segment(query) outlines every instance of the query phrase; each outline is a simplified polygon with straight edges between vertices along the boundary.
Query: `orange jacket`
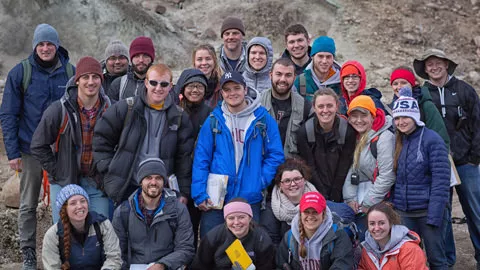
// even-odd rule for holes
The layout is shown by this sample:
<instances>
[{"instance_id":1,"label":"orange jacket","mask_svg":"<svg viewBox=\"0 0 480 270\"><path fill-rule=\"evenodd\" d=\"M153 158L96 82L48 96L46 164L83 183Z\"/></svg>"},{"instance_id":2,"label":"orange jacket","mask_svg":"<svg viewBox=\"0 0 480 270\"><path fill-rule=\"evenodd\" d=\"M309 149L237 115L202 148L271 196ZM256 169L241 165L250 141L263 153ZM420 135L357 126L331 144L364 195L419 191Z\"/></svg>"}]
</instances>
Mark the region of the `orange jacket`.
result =
<instances>
[{"instance_id":1,"label":"orange jacket","mask_svg":"<svg viewBox=\"0 0 480 270\"><path fill-rule=\"evenodd\" d=\"M372 253L368 252L366 248L362 248L362 254L358 270L371 270L375 269L380 270L428 270L426 263L426 257L419 245L420 241L420 238L414 231L408 232L417 238L404 241L402 245L387 252L378 260Z\"/></svg>"}]
</instances>

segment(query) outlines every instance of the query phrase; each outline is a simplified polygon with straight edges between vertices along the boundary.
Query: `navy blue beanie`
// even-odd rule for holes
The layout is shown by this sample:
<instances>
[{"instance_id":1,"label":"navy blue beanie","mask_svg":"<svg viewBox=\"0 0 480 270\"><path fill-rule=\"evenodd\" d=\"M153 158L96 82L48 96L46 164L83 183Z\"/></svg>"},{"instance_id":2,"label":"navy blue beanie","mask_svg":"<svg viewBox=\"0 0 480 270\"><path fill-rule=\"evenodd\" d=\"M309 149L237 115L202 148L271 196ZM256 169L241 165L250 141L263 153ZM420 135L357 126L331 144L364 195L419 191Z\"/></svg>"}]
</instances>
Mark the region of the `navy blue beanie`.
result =
<instances>
[{"instance_id":1,"label":"navy blue beanie","mask_svg":"<svg viewBox=\"0 0 480 270\"><path fill-rule=\"evenodd\" d=\"M54 29L51 25L45 24L39 24L36 28L34 32L33 40L32 43L33 49L34 51L36 47L40 42L44 42L46 41L51 43L55 45L56 49L60 46L60 42L59 38L58 33L55 28Z\"/></svg>"},{"instance_id":2,"label":"navy blue beanie","mask_svg":"<svg viewBox=\"0 0 480 270\"><path fill-rule=\"evenodd\" d=\"M331 53L335 58L336 46L335 48L335 43L333 39L327 36L321 36L314 40L311 51L310 56L312 57L316 54L320 52L326 52Z\"/></svg>"}]
</instances>

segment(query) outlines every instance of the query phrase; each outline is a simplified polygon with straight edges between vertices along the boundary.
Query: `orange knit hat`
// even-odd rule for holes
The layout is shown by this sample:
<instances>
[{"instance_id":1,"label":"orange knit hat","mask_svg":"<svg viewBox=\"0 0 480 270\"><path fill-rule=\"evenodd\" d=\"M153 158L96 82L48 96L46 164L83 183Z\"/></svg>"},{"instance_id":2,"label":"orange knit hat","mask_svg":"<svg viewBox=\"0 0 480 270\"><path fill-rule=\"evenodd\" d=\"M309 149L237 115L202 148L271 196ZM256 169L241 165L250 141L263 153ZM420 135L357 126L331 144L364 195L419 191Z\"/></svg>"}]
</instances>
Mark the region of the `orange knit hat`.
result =
<instances>
[{"instance_id":1,"label":"orange knit hat","mask_svg":"<svg viewBox=\"0 0 480 270\"><path fill-rule=\"evenodd\" d=\"M341 70L341 78L342 78L349 75L354 74L360 76L361 76L360 72L357 67L356 67L353 65L346 65L348 66L344 66Z\"/></svg>"},{"instance_id":2,"label":"orange knit hat","mask_svg":"<svg viewBox=\"0 0 480 270\"><path fill-rule=\"evenodd\" d=\"M357 110L359 110L365 112L370 112L375 119L376 115L376 110L377 110L374 102L370 96L364 95L359 95L353 99L349 105L349 109L348 110L347 115L350 115L352 111Z\"/></svg>"}]
</instances>

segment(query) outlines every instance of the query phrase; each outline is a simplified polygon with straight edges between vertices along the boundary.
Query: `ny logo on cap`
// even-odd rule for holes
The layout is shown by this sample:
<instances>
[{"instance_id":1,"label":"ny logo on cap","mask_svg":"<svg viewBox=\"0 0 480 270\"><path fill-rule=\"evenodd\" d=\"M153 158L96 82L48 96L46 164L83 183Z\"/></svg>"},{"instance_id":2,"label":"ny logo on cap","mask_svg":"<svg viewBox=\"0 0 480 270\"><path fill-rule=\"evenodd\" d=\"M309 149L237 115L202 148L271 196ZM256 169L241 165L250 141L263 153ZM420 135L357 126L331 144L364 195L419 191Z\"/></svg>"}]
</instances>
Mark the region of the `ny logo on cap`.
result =
<instances>
[{"instance_id":1,"label":"ny logo on cap","mask_svg":"<svg viewBox=\"0 0 480 270\"><path fill-rule=\"evenodd\" d=\"M227 73L225 73L224 77L225 75L225 79L229 79L232 78L232 74L229 72Z\"/></svg>"}]
</instances>

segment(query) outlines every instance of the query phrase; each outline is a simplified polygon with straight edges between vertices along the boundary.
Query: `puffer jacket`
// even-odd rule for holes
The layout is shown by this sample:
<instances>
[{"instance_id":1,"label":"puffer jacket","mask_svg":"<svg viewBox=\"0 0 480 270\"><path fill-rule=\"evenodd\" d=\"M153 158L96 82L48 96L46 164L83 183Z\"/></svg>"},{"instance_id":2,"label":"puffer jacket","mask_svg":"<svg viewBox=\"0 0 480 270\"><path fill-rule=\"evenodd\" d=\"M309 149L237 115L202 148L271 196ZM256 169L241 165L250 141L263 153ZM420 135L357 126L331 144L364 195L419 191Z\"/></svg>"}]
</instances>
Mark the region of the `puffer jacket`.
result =
<instances>
[{"instance_id":1,"label":"puffer jacket","mask_svg":"<svg viewBox=\"0 0 480 270\"><path fill-rule=\"evenodd\" d=\"M220 67L223 72L235 71L239 73L243 73L245 70L245 66L247 65L248 57L246 49L247 42L243 41L241 47L242 45L242 52L237 64L236 67L231 67L231 66L226 55L224 51L224 45L222 44L219 50L219 56L218 58Z\"/></svg>"},{"instance_id":2,"label":"puffer jacket","mask_svg":"<svg viewBox=\"0 0 480 270\"><path fill-rule=\"evenodd\" d=\"M262 192L271 182L279 165L284 162L283 149L280 136L276 122L260 104L260 98L253 100L247 97L251 102L244 111L232 116L232 118L244 118L246 110L252 111L248 119L250 123L246 130L243 145L243 154L237 171L236 162L235 144L232 133L227 125L227 118L221 106L217 106L212 113L214 117L208 117L201 129L198 138L194 158L192 180L192 198L198 206L209 197L207 193L207 180L210 173L225 175L229 175L225 203L236 197L241 197L245 199L251 204L259 203L263 200ZM218 134L213 132L211 121L217 121Z\"/></svg>"},{"instance_id":3,"label":"puffer jacket","mask_svg":"<svg viewBox=\"0 0 480 270\"><path fill-rule=\"evenodd\" d=\"M272 87L269 73L271 69L273 61L273 48L271 42L268 38L262 37L255 37L250 40L246 48L248 57L250 50L252 46L257 45L261 46L265 49L266 53L267 61L265 66L259 71L255 70L251 67L249 63L245 65L245 71L243 72L243 76L248 87L254 88L261 93Z\"/></svg>"},{"instance_id":4,"label":"puffer jacket","mask_svg":"<svg viewBox=\"0 0 480 270\"><path fill-rule=\"evenodd\" d=\"M359 270L399 270L403 269L422 270L428 270L426 263L426 258L422 249L419 245L421 240L417 233L411 231L406 227L402 225L393 225L391 231L390 239L382 250L380 250L378 245L367 230L366 235L366 240L362 244L363 248L360 263L358 267Z\"/></svg>"},{"instance_id":5,"label":"puffer jacket","mask_svg":"<svg viewBox=\"0 0 480 270\"><path fill-rule=\"evenodd\" d=\"M225 224L220 224L207 233L201 240L199 248L192 265L192 269L204 270L205 269L228 270L232 269L232 264L225 251L237 238L230 231ZM267 233L259 226L253 225L249 230L248 234L239 240L241 241L242 245L252 260L257 270L258 269L274 269L274 255L275 251L271 240Z\"/></svg>"},{"instance_id":6,"label":"puffer jacket","mask_svg":"<svg viewBox=\"0 0 480 270\"><path fill-rule=\"evenodd\" d=\"M447 146L450 147L450 138L448 133L444 122L437 108L433 102L430 94L428 88L424 87L414 86L412 89L412 95L418 102L421 115L421 119L425 124L426 127L435 131L441 136ZM399 98L394 94L392 101L389 105L390 108L393 108L394 103Z\"/></svg>"},{"instance_id":7,"label":"puffer jacket","mask_svg":"<svg viewBox=\"0 0 480 270\"><path fill-rule=\"evenodd\" d=\"M447 148L438 134L430 129L423 127L418 127L409 135L402 135L402 148L398 160L398 164L396 174L396 180L393 195L393 202L396 209L405 212L419 210L427 210L427 224L439 227L441 225L443 214L449 198L450 175L450 165Z\"/></svg>"},{"instance_id":8,"label":"puffer jacket","mask_svg":"<svg viewBox=\"0 0 480 270\"><path fill-rule=\"evenodd\" d=\"M392 118L388 115L382 127L377 131L371 129L368 133L368 140L361 152L360 155L358 168L350 168L343 187L343 197L346 202L355 201L368 208L383 200L390 190L395 181L395 173L393 170L393 162L395 147L395 135L389 129L392 125ZM377 140L377 159L373 156L370 145L375 137ZM360 185L353 185L350 181L352 173L358 174Z\"/></svg>"},{"instance_id":9,"label":"puffer jacket","mask_svg":"<svg viewBox=\"0 0 480 270\"><path fill-rule=\"evenodd\" d=\"M107 218L92 211L89 211L86 221L88 228L88 235L83 245L80 243L71 235L71 249L69 262L72 270L81 270L96 269L109 270L120 269L122 263L121 252L119 244L119 240L110 222ZM63 238L64 233L63 226L60 221L51 226L46 233L43 240L42 259L44 269L49 270L56 270L61 268L62 263L59 245L59 238ZM100 247L98 238L93 223L98 223L102 235L103 247L103 251Z\"/></svg>"},{"instance_id":10,"label":"puffer jacket","mask_svg":"<svg viewBox=\"0 0 480 270\"><path fill-rule=\"evenodd\" d=\"M144 91L134 98L134 102L129 119L126 119L128 108L127 100L121 100L110 107L96 123L93 142L93 160L95 168L104 176L103 182L105 191L110 198L118 203L128 195L124 194L130 185L137 186L134 173L140 161L139 157L147 131L147 121L144 111L148 109ZM165 102L166 122L161 137L159 158L164 161L168 175L175 174L178 180L181 193L188 198L190 194L191 174L192 164L191 158L194 142L192 134L193 129L187 113L177 105L173 104L173 95L168 95Z\"/></svg>"},{"instance_id":11,"label":"puffer jacket","mask_svg":"<svg viewBox=\"0 0 480 270\"><path fill-rule=\"evenodd\" d=\"M332 132L324 133L319 124L318 117L314 115L314 122L315 142L312 144L309 143L305 123L299 128L297 135L297 147L299 152L299 156L304 159L311 168L315 168L312 171L312 178L311 182L317 189L327 200L331 200L337 202L343 202L342 189L351 164L352 164L356 141L356 131L348 124L347 130L345 136L345 140L343 145L338 144L338 140L341 135L339 131L340 116L336 116Z\"/></svg>"},{"instance_id":12,"label":"puffer jacket","mask_svg":"<svg viewBox=\"0 0 480 270\"><path fill-rule=\"evenodd\" d=\"M480 130L480 100L474 88L465 82L453 76L449 78L448 82L442 87L438 87L433 85L427 81L424 85L428 88L434 103L442 116L450 138L450 148L452 152L452 156L454 161L457 166L469 163L476 165L480 164ZM445 97L445 115L442 114L442 109L439 91L443 90ZM463 111L463 116L467 118L464 122L457 127L460 118L458 112L460 107Z\"/></svg>"},{"instance_id":13,"label":"puffer jacket","mask_svg":"<svg viewBox=\"0 0 480 270\"><path fill-rule=\"evenodd\" d=\"M166 269L177 269L184 265L188 265L194 257L193 234L192 226L186 206L177 199L176 193L164 187L160 204L155 213L151 224L149 227L139 207L138 197L142 194L141 188L135 192L115 210L113 218L113 226L118 236L122 253L122 258L124 262L122 269L129 269L129 264L148 264L153 262L165 264Z\"/></svg>"},{"instance_id":14,"label":"puffer jacket","mask_svg":"<svg viewBox=\"0 0 480 270\"><path fill-rule=\"evenodd\" d=\"M43 169L47 171L52 178L49 179L50 183L62 186L69 184L77 184L80 176L80 166L82 150L82 124L77 100L78 94L78 88L72 78L67 84L67 90L62 98L47 108L33 136L31 147L31 152L34 158L40 161ZM100 88L99 96L100 102L100 107L96 116L96 122L102 116L105 111L110 105L110 100L104 93L103 88ZM65 124L61 122L64 118L68 120L63 133L59 134L61 127ZM58 147L58 151L52 151L52 146ZM55 143L59 135L58 145ZM92 168L90 176L94 173Z\"/></svg>"},{"instance_id":15,"label":"puffer jacket","mask_svg":"<svg viewBox=\"0 0 480 270\"><path fill-rule=\"evenodd\" d=\"M126 74L115 79L113 81L110 85L110 89L106 89L108 97L114 102L130 97L133 97L139 95L146 90L144 79L139 79L134 73L133 69L129 69ZM124 76L126 79L126 83L124 89L121 89L121 81Z\"/></svg>"},{"instance_id":16,"label":"puffer jacket","mask_svg":"<svg viewBox=\"0 0 480 270\"><path fill-rule=\"evenodd\" d=\"M50 72L36 63L33 53L27 58L32 67L31 82L24 95L22 92L23 68L22 63L17 64L8 74L3 95L3 100L0 109L0 119L7 156L9 160L20 158L22 153L30 154L30 145L33 134L42 117L44 111L55 101L60 99L65 94L65 85L69 79L65 68L69 60L68 52L64 48L60 46L57 52L59 60L56 67Z\"/></svg>"}]
</instances>

